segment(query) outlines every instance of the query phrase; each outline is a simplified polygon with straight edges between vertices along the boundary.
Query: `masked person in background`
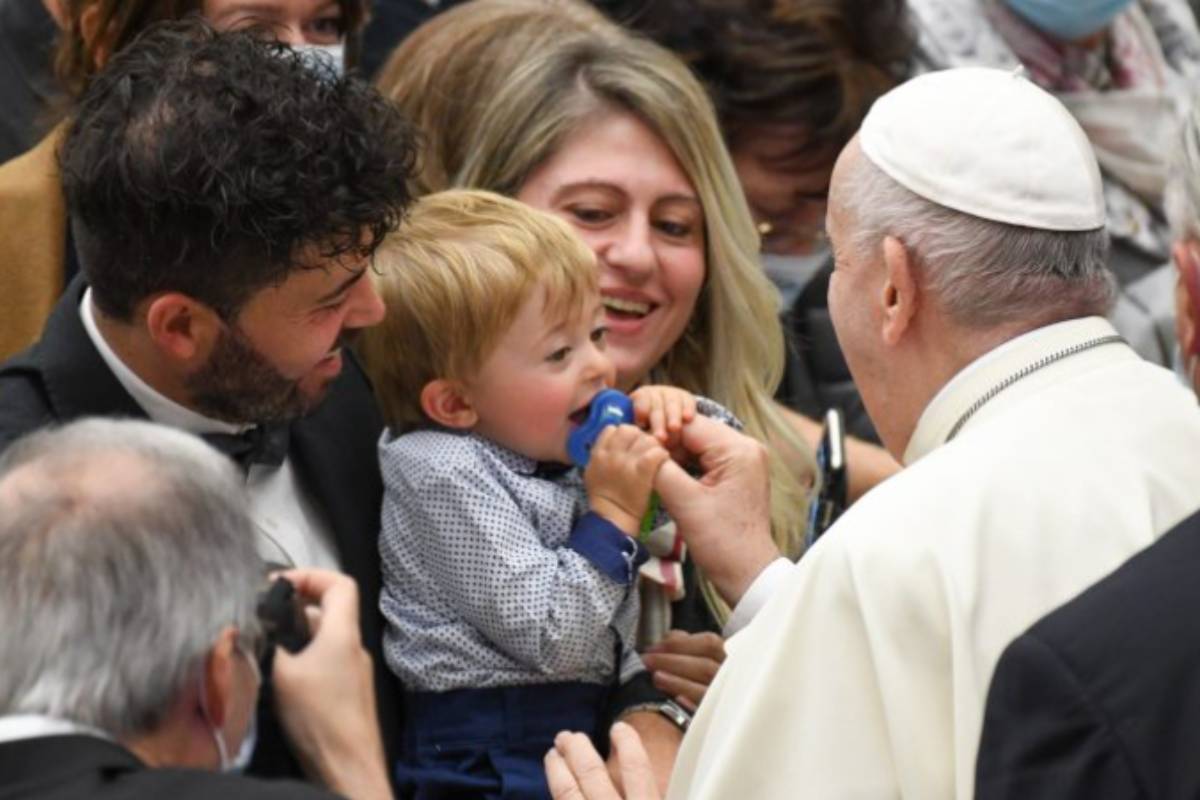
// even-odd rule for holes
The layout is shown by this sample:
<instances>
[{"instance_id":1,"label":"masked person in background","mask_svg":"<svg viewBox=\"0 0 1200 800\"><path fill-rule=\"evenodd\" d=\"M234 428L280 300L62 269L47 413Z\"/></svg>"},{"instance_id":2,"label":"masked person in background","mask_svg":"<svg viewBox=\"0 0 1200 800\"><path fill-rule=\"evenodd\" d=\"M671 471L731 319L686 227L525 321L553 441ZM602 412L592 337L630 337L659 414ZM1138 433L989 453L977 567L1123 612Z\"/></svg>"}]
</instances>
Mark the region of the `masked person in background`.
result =
<instances>
[{"instance_id":1,"label":"masked person in background","mask_svg":"<svg viewBox=\"0 0 1200 800\"><path fill-rule=\"evenodd\" d=\"M1057 97L1068 108L1087 134L1101 167L1112 245L1109 264L1121 288L1110 319L1141 355L1159 364L1170 365L1176 348L1172 328L1172 271L1164 266L1169 259L1171 238L1162 207L1168 155L1193 83L1200 74L1200 31L1186 0L908 0L912 16L919 29L918 62L925 70L964 66L985 66L1011 70L1022 68L1031 80Z\"/></svg>"},{"instance_id":2,"label":"masked person in background","mask_svg":"<svg viewBox=\"0 0 1200 800\"><path fill-rule=\"evenodd\" d=\"M151 23L200 13L218 30L253 28L341 71L356 64L360 33L366 14L366 0L59 0L56 6L61 30L54 66L60 83L71 100L77 99L108 60L135 39ZM80 269L68 229L57 154L65 127L58 125L30 151L0 166L0 361L35 342L61 292Z\"/></svg>"}]
</instances>

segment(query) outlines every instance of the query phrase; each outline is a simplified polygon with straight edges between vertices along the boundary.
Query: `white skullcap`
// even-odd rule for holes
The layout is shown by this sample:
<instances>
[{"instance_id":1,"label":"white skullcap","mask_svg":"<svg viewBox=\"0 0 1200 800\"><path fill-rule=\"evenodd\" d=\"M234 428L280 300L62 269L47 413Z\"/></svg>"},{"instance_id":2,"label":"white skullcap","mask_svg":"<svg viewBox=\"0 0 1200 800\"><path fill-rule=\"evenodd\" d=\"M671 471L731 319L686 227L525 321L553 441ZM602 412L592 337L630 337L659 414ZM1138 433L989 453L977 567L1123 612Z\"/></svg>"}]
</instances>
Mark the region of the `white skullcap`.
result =
<instances>
[{"instance_id":1,"label":"white skullcap","mask_svg":"<svg viewBox=\"0 0 1200 800\"><path fill-rule=\"evenodd\" d=\"M860 149L874 164L905 188L937 204L988 220L1045 230L1082 231L1099 229L1107 223L1101 178L1094 152L1083 130L1059 100L1016 73L984 68L963 68L928 73L903 84L878 99L865 119L860 132Z\"/></svg>"}]
</instances>

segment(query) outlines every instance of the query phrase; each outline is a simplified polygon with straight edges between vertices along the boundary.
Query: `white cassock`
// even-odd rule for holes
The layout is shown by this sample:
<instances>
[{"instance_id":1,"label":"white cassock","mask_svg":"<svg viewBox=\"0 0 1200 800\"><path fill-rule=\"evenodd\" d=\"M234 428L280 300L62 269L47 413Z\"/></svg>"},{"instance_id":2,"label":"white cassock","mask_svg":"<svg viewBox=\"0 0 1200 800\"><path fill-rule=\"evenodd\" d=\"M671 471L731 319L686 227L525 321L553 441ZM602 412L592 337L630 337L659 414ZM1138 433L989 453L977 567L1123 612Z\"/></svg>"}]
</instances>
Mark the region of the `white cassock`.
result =
<instances>
[{"instance_id":1,"label":"white cassock","mask_svg":"<svg viewBox=\"0 0 1200 800\"><path fill-rule=\"evenodd\" d=\"M1051 325L1014 340L980 359L954 378L925 409L905 455L906 469L857 502L798 565L775 571L782 578L749 627L728 641L729 656L684 742L670 786L670 798L970 798L987 688L1002 648L1031 624L1111 571L1200 506L1200 414L1195 399L1169 372L1143 362L1124 344L1096 345L1037 368L1040 362L1114 335L1107 321L1095 317ZM948 444L947 436L972 405L1014 376L1021 376L981 406Z\"/></svg>"}]
</instances>

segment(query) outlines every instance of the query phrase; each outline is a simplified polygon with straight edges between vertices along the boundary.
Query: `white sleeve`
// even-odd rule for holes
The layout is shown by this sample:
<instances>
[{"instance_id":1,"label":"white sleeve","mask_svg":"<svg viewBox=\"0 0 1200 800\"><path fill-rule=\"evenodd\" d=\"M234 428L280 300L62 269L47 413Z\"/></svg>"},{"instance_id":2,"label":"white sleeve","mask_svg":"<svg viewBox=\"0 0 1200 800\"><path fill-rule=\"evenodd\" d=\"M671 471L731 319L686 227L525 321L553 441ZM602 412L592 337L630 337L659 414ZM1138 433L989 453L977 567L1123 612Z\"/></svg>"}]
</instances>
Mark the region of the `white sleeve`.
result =
<instances>
[{"instance_id":1,"label":"white sleeve","mask_svg":"<svg viewBox=\"0 0 1200 800\"><path fill-rule=\"evenodd\" d=\"M767 566L756 578L734 609L723 629L723 636L727 639L733 636L744 628L751 622L758 612L771 598L795 565L786 558L780 557Z\"/></svg>"}]
</instances>

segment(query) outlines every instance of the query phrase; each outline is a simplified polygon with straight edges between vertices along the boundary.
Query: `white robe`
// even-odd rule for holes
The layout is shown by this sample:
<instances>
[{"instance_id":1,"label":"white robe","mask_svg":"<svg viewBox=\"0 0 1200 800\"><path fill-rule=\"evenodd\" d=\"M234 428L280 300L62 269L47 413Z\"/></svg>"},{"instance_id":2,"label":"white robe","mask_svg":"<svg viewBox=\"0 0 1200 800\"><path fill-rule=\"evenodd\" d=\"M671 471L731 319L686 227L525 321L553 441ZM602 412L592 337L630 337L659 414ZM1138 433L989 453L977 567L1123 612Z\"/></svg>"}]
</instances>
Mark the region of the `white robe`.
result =
<instances>
[{"instance_id":1,"label":"white robe","mask_svg":"<svg viewBox=\"0 0 1200 800\"><path fill-rule=\"evenodd\" d=\"M1005 378L1064 348L1114 333L1104 319L1090 318L1053 325L1018 338L985 356L953 379L925 409L905 455L906 469L861 499L796 566L785 568L770 600L747 628L728 642L729 655L682 746L670 787L670 798L971 798L986 691L1002 648L1032 623L1095 582L1200 507L1200 416L1194 396L1178 385L1171 373L1143 362L1124 344L1110 344L1072 355L1020 379L985 404L947 445L946 435L972 404Z\"/></svg>"}]
</instances>

